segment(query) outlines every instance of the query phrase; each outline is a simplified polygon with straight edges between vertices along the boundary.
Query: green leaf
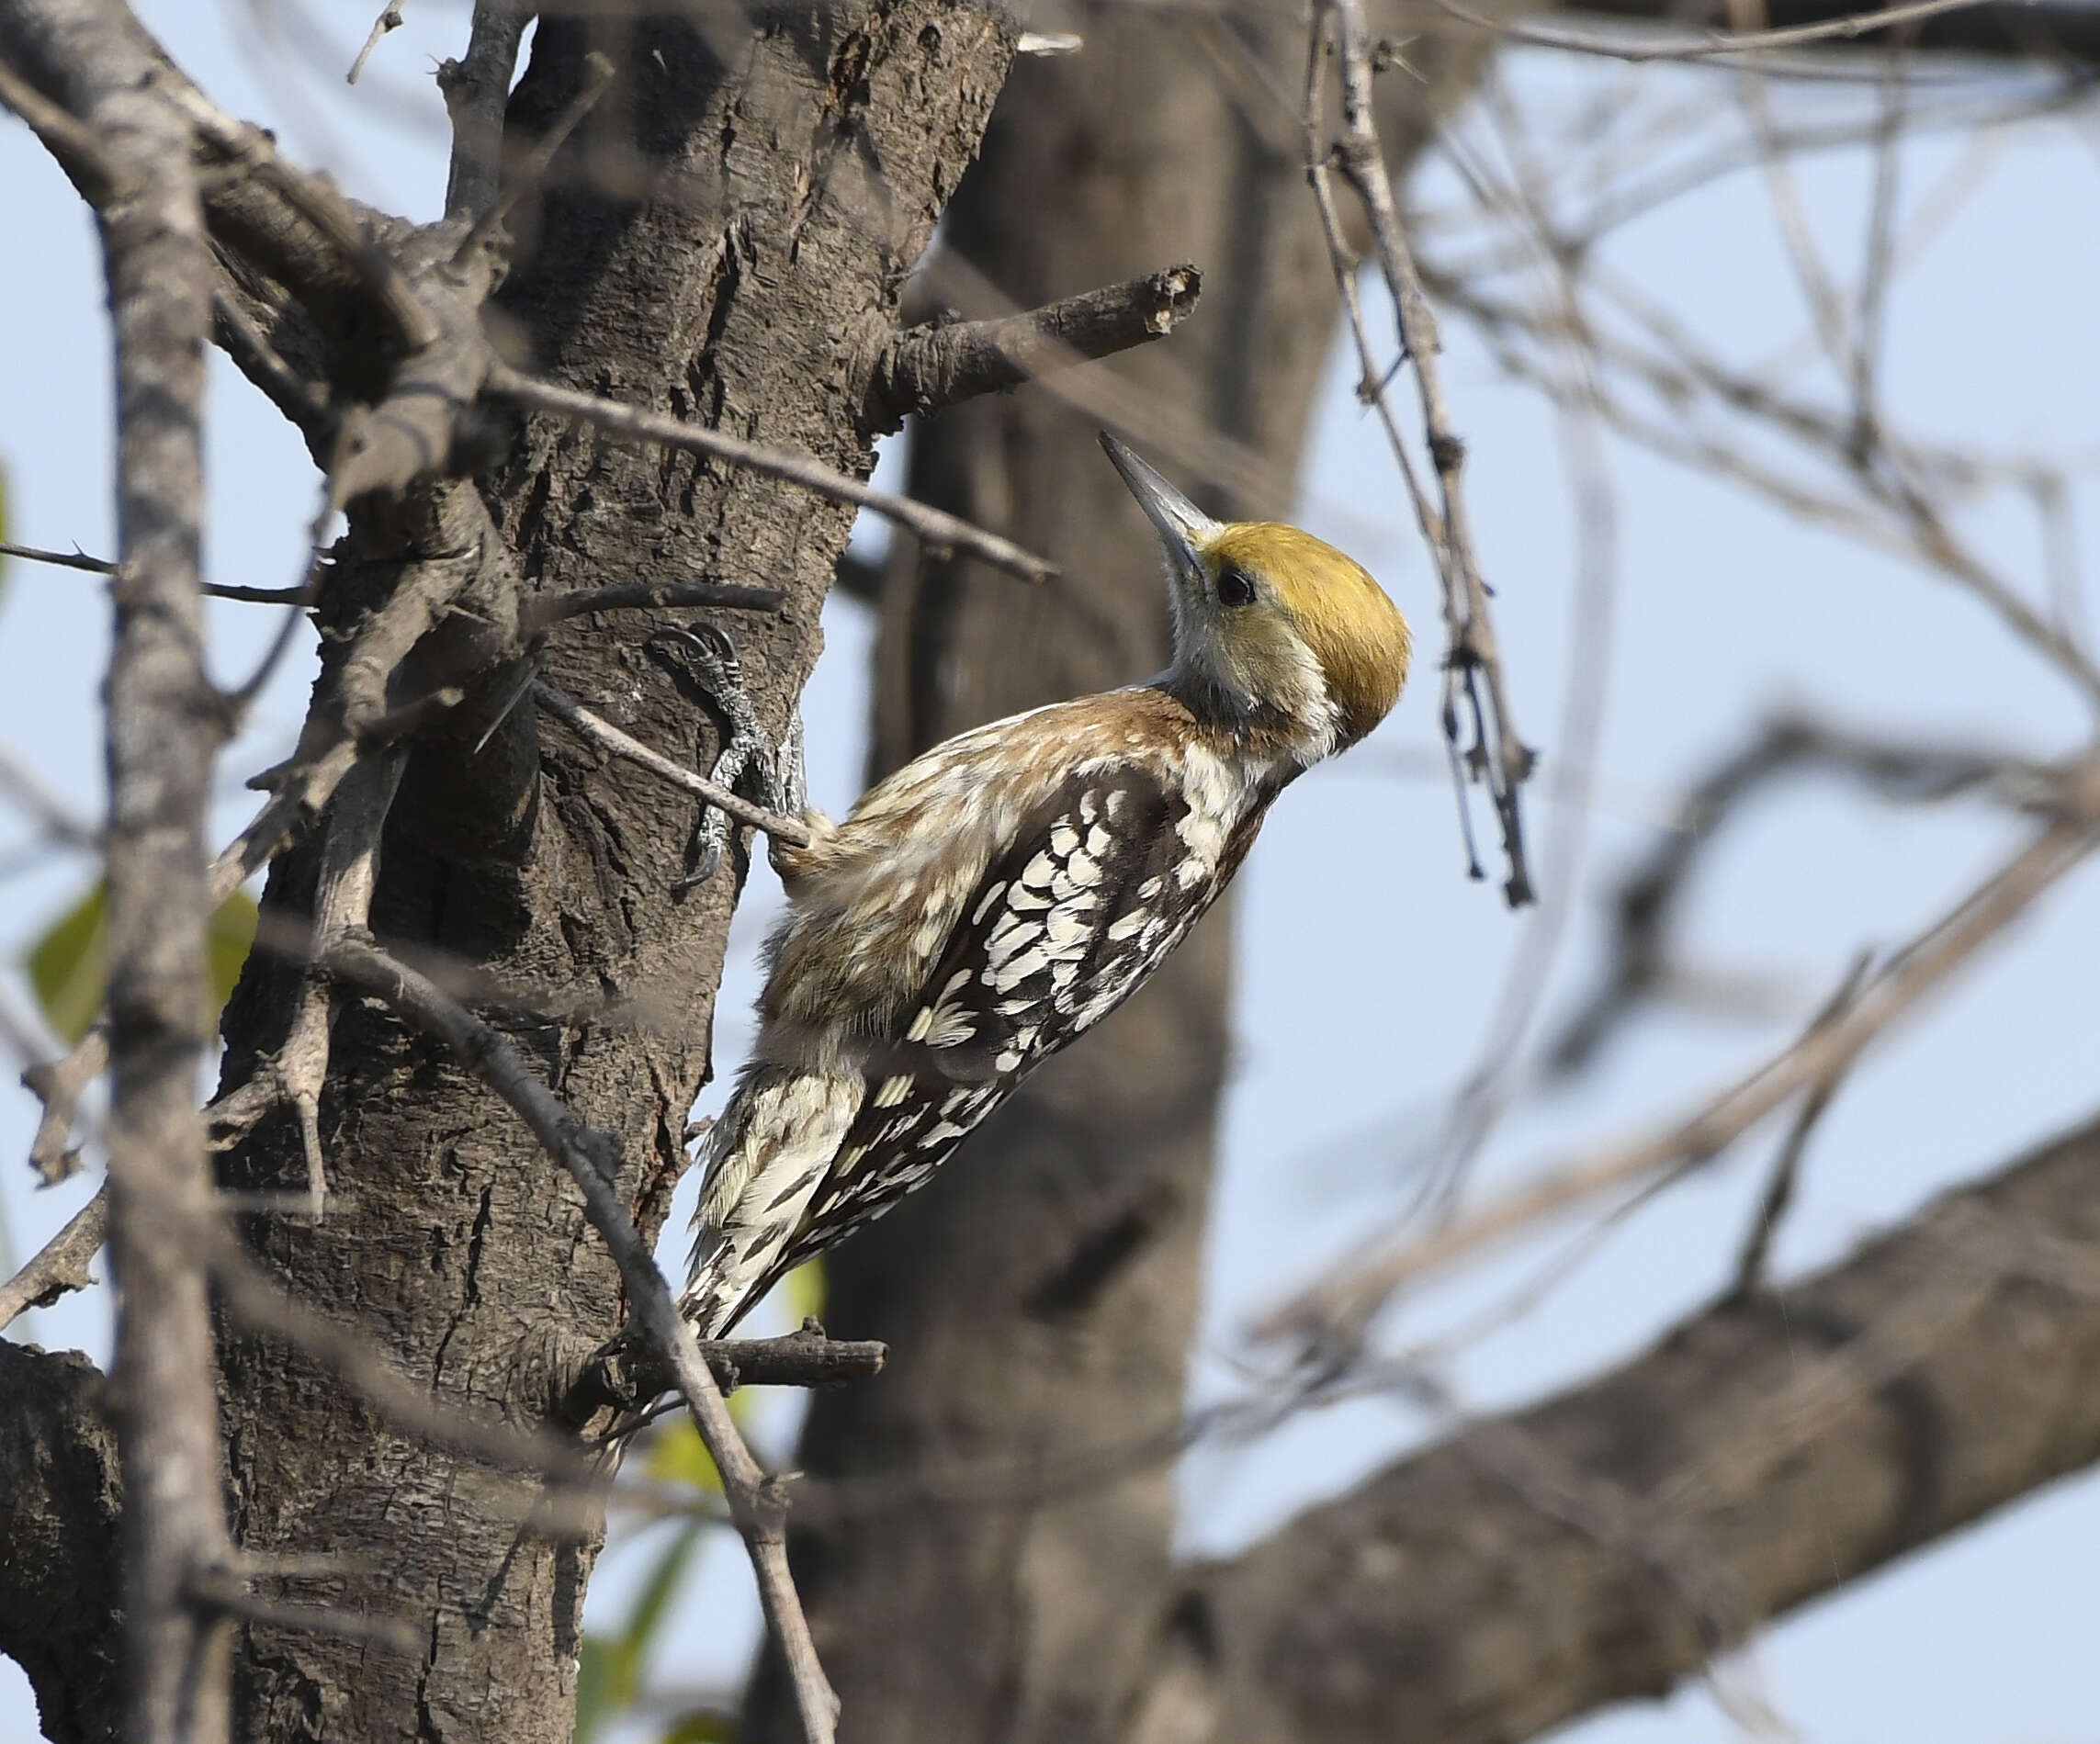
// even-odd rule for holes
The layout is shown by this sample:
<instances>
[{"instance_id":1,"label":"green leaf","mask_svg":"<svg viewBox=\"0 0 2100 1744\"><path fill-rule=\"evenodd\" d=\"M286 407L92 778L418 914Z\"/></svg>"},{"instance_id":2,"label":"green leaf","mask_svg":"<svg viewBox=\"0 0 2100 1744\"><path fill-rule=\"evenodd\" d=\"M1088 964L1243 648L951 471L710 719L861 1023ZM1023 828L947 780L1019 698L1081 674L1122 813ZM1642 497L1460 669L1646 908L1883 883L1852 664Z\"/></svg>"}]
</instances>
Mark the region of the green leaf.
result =
<instances>
[{"instance_id":1,"label":"green leaf","mask_svg":"<svg viewBox=\"0 0 2100 1744\"><path fill-rule=\"evenodd\" d=\"M215 1026L218 1015L236 987L254 939L260 910L254 899L238 888L211 916L207 927L206 953L209 996L209 1019Z\"/></svg>"},{"instance_id":2,"label":"green leaf","mask_svg":"<svg viewBox=\"0 0 2100 1744\"><path fill-rule=\"evenodd\" d=\"M24 967L43 1015L53 1032L70 1044L77 1042L95 1020L105 1000L107 940L106 889L99 882L48 928L25 956ZM209 1027L234 988L253 942L258 917L257 904L238 889L210 917L206 935L207 978L205 1017Z\"/></svg>"},{"instance_id":3,"label":"green leaf","mask_svg":"<svg viewBox=\"0 0 2100 1744\"><path fill-rule=\"evenodd\" d=\"M787 1275L783 1285L786 1303L796 1326L799 1327L807 1319L822 1320L828 1295L828 1286L822 1261L819 1257L809 1260Z\"/></svg>"},{"instance_id":4,"label":"green leaf","mask_svg":"<svg viewBox=\"0 0 2100 1744\"><path fill-rule=\"evenodd\" d=\"M585 1634L579 1657L578 1691L575 1725L572 1734L573 1744L591 1744L607 1718L615 1713L618 1705L612 1698L610 1690L611 1673L608 1662L615 1649L603 1636Z\"/></svg>"},{"instance_id":5,"label":"green leaf","mask_svg":"<svg viewBox=\"0 0 2100 1744\"><path fill-rule=\"evenodd\" d=\"M650 1441L645 1474L653 1481L688 1485L720 1495L724 1491L718 1470L690 1418L681 1417L667 1424Z\"/></svg>"},{"instance_id":6,"label":"green leaf","mask_svg":"<svg viewBox=\"0 0 2100 1744\"><path fill-rule=\"evenodd\" d=\"M579 1658L577 1717L573 1736L574 1744L591 1744L603 1726L635 1702L649 1654L706 1524L694 1519L681 1525L651 1568L624 1629L617 1635L586 1634Z\"/></svg>"},{"instance_id":7,"label":"green leaf","mask_svg":"<svg viewBox=\"0 0 2100 1744\"><path fill-rule=\"evenodd\" d=\"M734 1716L710 1711L698 1711L678 1720L660 1739L659 1744L736 1744L736 1728Z\"/></svg>"},{"instance_id":8,"label":"green leaf","mask_svg":"<svg viewBox=\"0 0 2100 1744\"><path fill-rule=\"evenodd\" d=\"M23 963L33 993L51 1030L68 1044L77 1043L94 1021L103 1004L106 975L107 942L106 891L99 882L47 929L30 949Z\"/></svg>"}]
</instances>

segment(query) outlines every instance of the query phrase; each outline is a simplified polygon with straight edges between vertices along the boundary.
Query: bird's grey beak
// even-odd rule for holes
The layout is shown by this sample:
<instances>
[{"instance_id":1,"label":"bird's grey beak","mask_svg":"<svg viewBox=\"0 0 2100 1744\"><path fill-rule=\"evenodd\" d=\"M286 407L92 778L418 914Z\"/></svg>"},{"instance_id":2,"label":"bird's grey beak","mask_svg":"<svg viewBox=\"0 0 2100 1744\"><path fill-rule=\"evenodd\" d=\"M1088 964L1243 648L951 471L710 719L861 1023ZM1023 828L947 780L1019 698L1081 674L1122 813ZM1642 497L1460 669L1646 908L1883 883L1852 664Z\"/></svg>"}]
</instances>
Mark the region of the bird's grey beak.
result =
<instances>
[{"instance_id":1,"label":"bird's grey beak","mask_svg":"<svg viewBox=\"0 0 2100 1744\"><path fill-rule=\"evenodd\" d=\"M1219 524L1123 444L1103 431L1099 437L1103 449L1155 528L1177 572L1186 579L1196 579L1203 573L1199 546L1217 532Z\"/></svg>"}]
</instances>

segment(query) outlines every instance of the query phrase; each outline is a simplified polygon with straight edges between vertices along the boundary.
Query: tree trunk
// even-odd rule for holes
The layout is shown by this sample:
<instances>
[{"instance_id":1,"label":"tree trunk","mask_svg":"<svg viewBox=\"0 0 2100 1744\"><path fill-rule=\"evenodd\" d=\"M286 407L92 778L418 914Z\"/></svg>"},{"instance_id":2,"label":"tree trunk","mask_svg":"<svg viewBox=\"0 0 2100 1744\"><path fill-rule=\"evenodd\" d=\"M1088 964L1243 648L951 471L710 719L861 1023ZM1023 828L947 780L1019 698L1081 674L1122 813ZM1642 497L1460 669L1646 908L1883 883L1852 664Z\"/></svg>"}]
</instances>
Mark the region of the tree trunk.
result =
<instances>
[{"instance_id":1,"label":"tree trunk","mask_svg":"<svg viewBox=\"0 0 2100 1744\"><path fill-rule=\"evenodd\" d=\"M954 0L887 3L777 17L722 67L691 28L656 18L594 24L545 15L509 123L531 137L572 100L593 34L624 71L559 159L501 304L528 337L537 368L568 384L807 451L851 473L869 465L862 405L903 280L973 150L1012 48L1009 25ZM470 697L457 722L415 746L387 833L372 925L382 939L518 990L501 1023L581 1115L623 1144L619 1190L652 1236L685 1162L682 1130L707 1069L712 1006L739 869L675 896L694 815L646 775L521 710L479 755L488 713ZM223 1411L238 1541L251 1555L343 1557L314 1597L410 1620L423 1648L410 1656L324 1636L251 1627L237 1662L247 1737L566 1743L571 1728L581 1608L596 1542L562 1541L523 1518L534 1498L485 1466L398 1433L283 1343L227 1331L222 1343ZM370 1000L347 999L338 1019L321 1127L337 1209L316 1229L291 1218L254 1219L250 1241L292 1292L360 1331L445 1403L539 1424L578 1360L621 1324L618 1278L571 1186L483 1086ZM482 492L528 592L633 579L731 581L787 591L781 615L725 614L766 726L780 730L818 654L818 617L852 511L740 470L609 444L573 426L535 420L505 440ZM546 661L559 687L683 763L710 758L709 717L643 647L656 616L629 611L563 624ZM475 521L462 484L435 486L405 511L358 513L323 616L340 627ZM292 973L258 959L228 1014L230 1086L280 1036ZM293 1188L304 1178L292 1123L275 1120L227 1161L225 1186ZM265 906L297 916L311 898L313 851L279 862Z\"/></svg>"}]
</instances>

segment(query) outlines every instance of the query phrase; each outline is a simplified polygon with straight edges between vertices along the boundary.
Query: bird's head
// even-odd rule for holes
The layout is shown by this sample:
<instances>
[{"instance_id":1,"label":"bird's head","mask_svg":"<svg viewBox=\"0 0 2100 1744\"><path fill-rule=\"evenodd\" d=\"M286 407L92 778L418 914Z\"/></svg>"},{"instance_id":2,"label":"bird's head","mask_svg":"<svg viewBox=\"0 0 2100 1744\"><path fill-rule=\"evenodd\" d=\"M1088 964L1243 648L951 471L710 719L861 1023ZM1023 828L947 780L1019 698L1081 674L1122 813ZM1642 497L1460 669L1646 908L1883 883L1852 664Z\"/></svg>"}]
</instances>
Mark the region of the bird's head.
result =
<instances>
[{"instance_id":1,"label":"bird's head","mask_svg":"<svg viewBox=\"0 0 2100 1744\"><path fill-rule=\"evenodd\" d=\"M1300 736L1309 761L1358 742L1378 725L1396 702L1408 670L1412 635L1403 615L1365 569L1338 550L1295 527L1272 522L1226 523L1211 518L1125 445L1103 433L1101 444L1156 529L1162 545L1174 623L1175 658L1169 683L1192 703L1251 724L1279 720Z\"/></svg>"}]
</instances>

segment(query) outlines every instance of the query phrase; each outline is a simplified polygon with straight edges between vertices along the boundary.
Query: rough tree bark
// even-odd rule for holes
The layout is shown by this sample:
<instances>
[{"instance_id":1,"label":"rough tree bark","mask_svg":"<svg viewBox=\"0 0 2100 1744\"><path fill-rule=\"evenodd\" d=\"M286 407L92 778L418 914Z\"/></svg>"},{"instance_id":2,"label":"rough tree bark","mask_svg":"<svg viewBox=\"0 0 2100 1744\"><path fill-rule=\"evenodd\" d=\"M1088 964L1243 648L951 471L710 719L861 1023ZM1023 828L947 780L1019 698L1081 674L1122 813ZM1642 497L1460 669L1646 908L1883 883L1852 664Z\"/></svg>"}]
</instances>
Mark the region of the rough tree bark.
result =
<instances>
[{"instance_id":1,"label":"rough tree bark","mask_svg":"<svg viewBox=\"0 0 2100 1744\"><path fill-rule=\"evenodd\" d=\"M1010 20L958 0L879 0L820 14L799 8L707 39L673 17L543 18L509 118L514 139L546 131L582 88L589 51L608 52L620 75L551 169L546 199L514 216L522 256L500 300L536 367L557 379L866 471L872 377L895 328L898 291L974 149L1013 49ZM413 742L385 843L372 926L396 945L518 990L502 1022L578 1112L621 1142L620 1192L653 1232L683 1165L683 1119L707 1072L709 1020L735 878L674 896L693 818L646 776L521 709L478 751L505 678L494 672ZM256 1625L243 1629L235 1657L241 1731L254 1738L567 1739L590 1542L562 1541L525 1523L531 1493L483 1463L398 1432L302 1354L220 1321L220 1407L234 1538L246 1556L300 1558L299 1597L409 1623L420 1651ZM369 1340L442 1402L535 1425L549 1418L579 1360L620 1324L618 1278L570 1186L486 1089L369 1000L340 1009L319 1121L335 1205L323 1223L254 1216L247 1240L290 1291ZM387 699L414 697L463 643L517 619L518 596L608 579L719 578L784 590L780 614L728 617L764 722L779 731L818 652L818 614L852 510L693 456L615 447L571 425L538 419L482 430L478 451L453 455L480 478L433 476L359 500L320 594L324 697L349 685L343 646L382 603L422 594L436 625ZM252 318L310 384L376 399L391 366L352 272L340 304L296 295L298 231L243 253L261 184L221 169L214 234ZM545 667L565 690L685 763L709 755L705 710L642 646L655 617L627 610L564 621L551 632ZM54 1738L110 1737L107 1643L40 1639L69 1620L9 1602L7 1649L31 1670ZM226 1088L238 1088L284 1034L299 973L259 952L226 1015ZM260 1125L222 1161L221 1185L246 1191L301 1188L306 1170L289 1114ZM293 931L313 899L318 838L277 862L264 906ZM62 107L70 94L57 55L0 27L0 52ZM155 51L118 6L74 7L149 56ZM395 221L370 219L409 262L432 252ZM52 1357L37 1377L51 1408L73 1372Z\"/></svg>"},{"instance_id":2,"label":"rough tree bark","mask_svg":"<svg viewBox=\"0 0 2100 1744\"><path fill-rule=\"evenodd\" d=\"M525 328L537 367L564 383L797 448L854 473L868 465L860 403L895 320L897 292L973 149L1012 46L1006 26L970 6L910 0L831 13L780 15L723 66L694 30L661 18L594 24L544 17L509 120L529 138L573 100L594 34L626 72L560 161L501 306ZM633 1000L637 1019L518 1016L507 1026L579 1113L623 1142L619 1190L652 1233L684 1164L682 1124L707 1073L710 1013L734 888L729 873L676 897L692 817L652 781L522 712L502 738L499 778L469 752L479 720L416 749L386 838L374 929L494 972L551 1014ZM283 1347L239 1337L225 1354L231 1470L243 1543L277 1551L344 1550L371 1565L331 1596L412 1615L428 1646L409 1661L321 1637L256 1633L241 1664L251 1724L267 1737L568 1738L589 1547L521 1529L515 1502L472 1466L390 1434ZM283 1220L255 1232L260 1248L301 1294L352 1314L436 1392L531 1422L545 1417L570 1358L618 1327L617 1276L583 1223L579 1198L476 1083L367 1004L354 1003L341 1019L322 1129L333 1171L359 1206L316 1230ZM852 511L690 456L617 447L571 426L535 420L505 445L485 495L530 592L618 579L728 579L785 590L781 615L728 620L766 726L781 731L819 647L817 617ZM649 620L630 613L560 624L547 666L560 687L645 740L692 761L701 709L642 648ZM250 1187L288 1184L294 1165L282 1129L234 1160L230 1178ZM659 187L636 206L609 199L593 180L593 156L618 164L623 152ZM398 532L364 519L352 530L362 573L380 575L405 556ZM238 1003L230 1036L254 1034L260 996ZM273 880L273 899L297 899L294 866Z\"/></svg>"}]
</instances>

